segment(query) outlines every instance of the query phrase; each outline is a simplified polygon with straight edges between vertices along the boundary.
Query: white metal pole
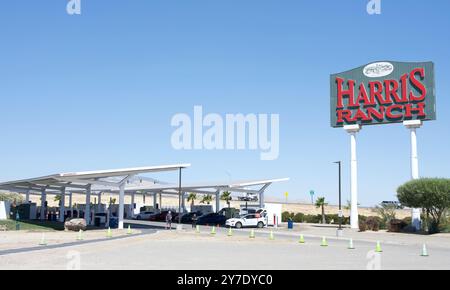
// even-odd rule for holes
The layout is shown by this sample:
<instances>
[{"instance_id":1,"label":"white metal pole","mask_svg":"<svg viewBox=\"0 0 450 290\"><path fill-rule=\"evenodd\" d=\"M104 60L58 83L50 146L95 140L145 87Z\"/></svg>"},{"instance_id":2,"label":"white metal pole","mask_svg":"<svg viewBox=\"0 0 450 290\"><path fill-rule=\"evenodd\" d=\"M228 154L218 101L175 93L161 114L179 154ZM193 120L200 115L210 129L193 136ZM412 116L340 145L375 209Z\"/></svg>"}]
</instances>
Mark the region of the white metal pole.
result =
<instances>
[{"instance_id":1,"label":"white metal pole","mask_svg":"<svg viewBox=\"0 0 450 290\"><path fill-rule=\"evenodd\" d=\"M358 184L357 177L358 179L357 168L357 150L356 135L361 129L361 125L348 125L343 128L350 134L351 142L351 212L350 221L352 229L359 229L358 204Z\"/></svg>"},{"instance_id":2,"label":"white metal pole","mask_svg":"<svg viewBox=\"0 0 450 290\"><path fill-rule=\"evenodd\" d=\"M30 191L28 191L30 190L26 191L26 203L29 203L30 201Z\"/></svg>"},{"instance_id":3,"label":"white metal pole","mask_svg":"<svg viewBox=\"0 0 450 290\"><path fill-rule=\"evenodd\" d=\"M411 179L419 179L420 177L419 173L418 152L416 129L420 128L422 125L422 120L411 120L403 122L404 126L410 130L411 148ZM411 210L412 220L412 224L417 230L421 230L421 209L415 208Z\"/></svg>"},{"instance_id":4,"label":"white metal pole","mask_svg":"<svg viewBox=\"0 0 450 290\"><path fill-rule=\"evenodd\" d=\"M215 211L216 213L219 212L220 208L220 191L217 191L215 195L216 201L216 209Z\"/></svg>"},{"instance_id":5,"label":"white metal pole","mask_svg":"<svg viewBox=\"0 0 450 290\"><path fill-rule=\"evenodd\" d=\"M412 128L410 129L411 133L411 173L412 179L418 179L419 177L419 171L418 158L417 145L417 141L416 128Z\"/></svg>"},{"instance_id":6,"label":"white metal pole","mask_svg":"<svg viewBox=\"0 0 450 290\"><path fill-rule=\"evenodd\" d=\"M64 187L61 191L60 203L60 207L59 220L60 222L64 222L65 221L64 216L65 218L65 189Z\"/></svg>"},{"instance_id":7,"label":"white metal pole","mask_svg":"<svg viewBox=\"0 0 450 290\"><path fill-rule=\"evenodd\" d=\"M118 215L119 221L118 228L120 229L124 229L124 205L125 187L125 183L121 185L120 184L119 199L119 217Z\"/></svg>"}]
</instances>

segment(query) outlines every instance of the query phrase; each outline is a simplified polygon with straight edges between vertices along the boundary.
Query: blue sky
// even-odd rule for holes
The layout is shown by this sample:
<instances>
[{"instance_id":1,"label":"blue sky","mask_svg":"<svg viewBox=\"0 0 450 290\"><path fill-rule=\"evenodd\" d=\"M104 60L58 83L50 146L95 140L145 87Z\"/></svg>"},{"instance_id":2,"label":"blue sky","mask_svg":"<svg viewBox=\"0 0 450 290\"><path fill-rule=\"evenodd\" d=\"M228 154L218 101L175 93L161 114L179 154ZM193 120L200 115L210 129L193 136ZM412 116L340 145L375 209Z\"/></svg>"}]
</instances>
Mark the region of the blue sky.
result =
<instances>
[{"instance_id":1,"label":"blue sky","mask_svg":"<svg viewBox=\"0 0 450 290\"><path fill-rule=\"evenodd\" d=\"M190 181L287 177L291 178L290 182L273 185L267 194L281 199L287 190L293 200L308 200L310 188L334 203L337 199L337 168L332 161L344 160L343 175L344 200L349 198L349 136L342 130L329 127L329 75L377 60L434 61L436 65L437 121L427 123L418 131L420 170L422 176L450 176L449 56L450 1L382 0L382 15L373 16L366 14L366 0L323 1L211 0L82 0L82 16L70 16L65 12L65 0L31 1L3 1L0 5L0 80L0 181L60 172L189 162L193 165L184 175ZM280 157L275 161L260 161L258 151L174 151L169 140L173 131L169 121L176 112L192 114L194 105L202 105L205 113L280 113ZM365 127L358 136L360 204L369 205L395 198L395 188L410 177L409 154L409 132L400 124Z\"/></svg>"}]
</instances>

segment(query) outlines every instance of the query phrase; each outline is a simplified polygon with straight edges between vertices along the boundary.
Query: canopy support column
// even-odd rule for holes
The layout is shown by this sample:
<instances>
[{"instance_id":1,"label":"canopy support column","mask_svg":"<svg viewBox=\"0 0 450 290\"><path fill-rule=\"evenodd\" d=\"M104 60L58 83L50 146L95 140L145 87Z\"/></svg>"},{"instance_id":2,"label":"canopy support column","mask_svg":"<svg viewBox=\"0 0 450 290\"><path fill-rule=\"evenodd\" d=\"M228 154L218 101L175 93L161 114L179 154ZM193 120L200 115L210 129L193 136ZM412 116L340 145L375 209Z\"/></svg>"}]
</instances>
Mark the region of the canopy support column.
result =
<instances>
[{"instance_id":1,"label":"canopy support column","mask_svg":"<svg viewBox=\"0 0 450 290\"><path fill-rule=\"evenodd\" d=\"M40 220L43 221L45 220L46 206L46 189L43 189L41 193L41 201L40 216Z\"/></svg>"},{"instance_id":2,"label":"canopy support column","mask_svg":"<svg viewBox=\"0 0 450 290\"><path fill-rule=\"evenodd\" d=\"M65 220L65 193L66 189L64 187L62 190L61 188L60 203L60 207L59 220L60 222L64 222Z\"/></svg>"},{"instance_id":3,"label":"canopy support column","mask_svg":"<svg viewBox=\"0 0 450 290\"><path fill-rule=\"evenodd\" d=\"M131 203L132 213L132 217L130 218L133 218L135 213L135 193L137 192L132 192L131 197Z\"/></svg>"},{"instance_id":4,"label":"canopy support column","mask_svg":"<svg viewBox=\"0 0 450 290\"><path fill-rule=\"evenodd\" d=\"M217 190L215 194L216 209L215 210L216 214L220 209L220 192L222 191L218 190Z\"/></svg>"},{"instance_id":5,"label":"canopy support column","mask_svg":"<svg viewBox=\"0 0 450 290\"><path fill-rule=\"evenodd\" d=\"M91 217L90 219L91 211L90 205L91 201L91 185L89 184L86 190L86 197L85 214L85 218L86 224L88 227L91 223Z\"/></svg>"},{"instance_id":6,"label":"canopy support column","mask_svg":"<svg viewBox=\"0 0 450 290\"><path fill-rule=\"evenodd\" d=\"M123 183L120 185L119 200L119 217L118 215L119 221L118 227L120 230L124 229L124 205L125 187L125 183Z\"/></svg>"}]
</instances>

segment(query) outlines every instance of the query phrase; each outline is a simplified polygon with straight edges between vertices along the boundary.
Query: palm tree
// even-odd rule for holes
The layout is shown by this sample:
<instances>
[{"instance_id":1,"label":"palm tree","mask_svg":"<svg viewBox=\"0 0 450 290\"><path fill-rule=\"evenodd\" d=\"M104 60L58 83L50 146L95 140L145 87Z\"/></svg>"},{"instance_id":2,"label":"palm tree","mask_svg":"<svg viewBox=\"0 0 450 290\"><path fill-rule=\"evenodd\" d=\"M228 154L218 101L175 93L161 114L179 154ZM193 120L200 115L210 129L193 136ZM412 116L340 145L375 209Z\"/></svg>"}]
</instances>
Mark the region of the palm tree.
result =
<instances>
[{"instance_id":1,"label":"palm tree","mask_svg":"<svg viewBox=\"0 0 450 290\"><path fill-rule=\"evenodd\" d=\"M325 202L325 197L321 197L317 199L315 204L316 208L321 208L322 212L322 224L326 224L325 211L324 207L329 204Z\"/></svg>"},{"instance_id":2,"label":"palm tree","mask_svg":"<svg viewBox=\"0 0 450 290\"><path fill-rule=\"evenodd\" d=\"M187 196L187 201L190 202L191 202L191 208L193 208L195 201L197 198L197 194L195 193L189 193L188 198Z\"/></svg>"},{"instance_id":3,"label":"palm tree","mask_svg":"<svg viewBox=\"0 0 450 290\"><path fill-rule=\"evenodd\" d=\"M205 203L209 205L210 204L212 200L212 196L208 194L209 195L205 195L200 202L200 203L205 204Z\"/></svg>"},{"instance_id":4,"label":"palm tree","mask_svg":"<svg viewBox=\"0 0 450 290\"><path fill-rule=\"evenodd\" d=\"M226 202L228 206L229 209L230 207L230 202L232 199L231 192L227 191L226 191L224 192L223 192L220 198L222 200L226 201Z\"/></svg>"}]
</instances>

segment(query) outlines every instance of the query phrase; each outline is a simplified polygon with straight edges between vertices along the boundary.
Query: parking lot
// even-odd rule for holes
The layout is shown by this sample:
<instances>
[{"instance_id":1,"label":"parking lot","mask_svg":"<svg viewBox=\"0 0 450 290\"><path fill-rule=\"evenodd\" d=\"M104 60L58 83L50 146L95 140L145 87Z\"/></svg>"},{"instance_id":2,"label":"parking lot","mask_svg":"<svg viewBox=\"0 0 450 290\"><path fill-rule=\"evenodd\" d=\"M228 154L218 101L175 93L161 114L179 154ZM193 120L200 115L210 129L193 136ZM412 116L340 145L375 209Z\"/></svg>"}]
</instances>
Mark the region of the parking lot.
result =
<instances>
[{"instance_id":1,"label":"parking lot","mask_svg":"<svg viewBox=\"0 0 450 290\"><path fill-rule=\"evenodd\" d=\"M381 233L372 239L366 235L354 240L355 249L347 250L349 231L345 238L337 239L332 236L327 236L328 247L321 247L321 234L331 233L332 229L305 229L305 244L298 244L298 235L300 231L288 231L281 228L274 232L274 240L269 240L269 229L255 230L255 239L248 238L251 230L234 230L232 236L228 236L228 229L218 228L215 235L211 235L211 227L201 227L200 233L185 226L183 230L162 230L157 231L148 229L137 231L132 235L123 234L123 239L103 239L104 231L98 232L98 241L93 238L90 243L76 243L73 233L58 232L59 238L51 241L64 243L57 247L45 246L36 247L23 251L6 252L4 248L0 252L0 269L176 269L185 270L216 269L239 270L300 269L450 269L450 248L447 237L429 237L428 257L421 257L420 240L412 244L402 236L392 236ZM39 235L24 232L16 235L15 239L39 239ZM382 253L375 253L375 238L382 238Z\"/></svg>"}]
</instances>

